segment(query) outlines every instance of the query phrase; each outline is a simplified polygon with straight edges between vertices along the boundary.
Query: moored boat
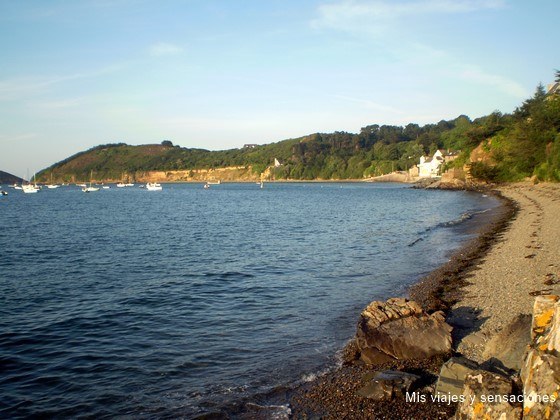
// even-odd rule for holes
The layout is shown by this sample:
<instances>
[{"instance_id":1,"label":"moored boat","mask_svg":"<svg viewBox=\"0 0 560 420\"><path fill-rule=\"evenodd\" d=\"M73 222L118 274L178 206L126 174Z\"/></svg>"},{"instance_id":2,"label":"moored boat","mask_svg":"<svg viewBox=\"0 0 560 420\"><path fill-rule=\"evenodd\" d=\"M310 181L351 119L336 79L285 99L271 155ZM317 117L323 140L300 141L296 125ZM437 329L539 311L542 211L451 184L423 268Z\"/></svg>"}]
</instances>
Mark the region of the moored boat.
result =
<instances>
[{"instance_id":1,"label":"moored boat","mask_svg":"<svg viewBox=\"0 0 560 420\"><path fill-rule=\"evenodd\" d=\"M161 191L162 189L162 188L161 184L157 183L147 183L145 187L147 190L152 191Z\"/></svg>"},{"instance_id":2,"label":"moored boat","mask_svg":"<svg viewBox=\"0 0 560 420\"><path fill-rule=\"evenodd\" d=\"M82 188L82 191L87 193L90 192L95 192L99 191L99 188L97 187L92 187L91 185L88 187Z\"/></svg>"},{"instance_id":3,"label":"moored boat","mask_svg":"<svg viewBox=\"0 0 560 420\"><path fill-rule=\"evenodd\" d=\"M92 185L92 181L93 171L91 171L90 176L90 178L89 187L84 187L83 186L82 191L86 193L92 192L96 192L101 188L97 187L93 187Z\"/></svg>"},{"instance_id":4,"label":"moored boat","mask_svg":"<svg viewBox=\"0 0 560 420\"><path fill-rule=\"evenodd\" d=\"M24 193L36 193L40 190L35 185L31 184L25 184L27 185L22 185L21 189L22 189Z\"/></svg>"}]
</instances>

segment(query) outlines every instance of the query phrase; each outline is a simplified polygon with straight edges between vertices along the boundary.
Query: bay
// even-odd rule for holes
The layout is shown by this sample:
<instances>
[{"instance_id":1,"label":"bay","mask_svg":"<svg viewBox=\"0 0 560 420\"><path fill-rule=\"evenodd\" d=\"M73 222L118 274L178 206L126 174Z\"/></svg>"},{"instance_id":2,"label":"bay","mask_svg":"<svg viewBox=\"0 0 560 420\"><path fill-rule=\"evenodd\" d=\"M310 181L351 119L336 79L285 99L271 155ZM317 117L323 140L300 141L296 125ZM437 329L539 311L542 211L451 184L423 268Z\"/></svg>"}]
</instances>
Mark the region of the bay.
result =
<instances>
[{"instance_id":1,"label":"bay","mask_svg":"<svg viewBox=\"0 0 560 420\"><path fill-rule=\"evenodd\" d=\"M334 183L269 183L262 190L256 184L221 184L204 191L200 184L169 184L159 193L137 188L114 188L84 195L76 186L26 195L14 190L0 201L0 288L0 417L52 416L135 417L188 417L221 410L234 402L308 379L336 364L336 354L353 335L360 310L372 300L404 294L409 285L439 265L472 234L457 228L473 214L480 214L497 205L496 199L469 192L416 190L400 184Z\"/></svg>"}]
</instances>

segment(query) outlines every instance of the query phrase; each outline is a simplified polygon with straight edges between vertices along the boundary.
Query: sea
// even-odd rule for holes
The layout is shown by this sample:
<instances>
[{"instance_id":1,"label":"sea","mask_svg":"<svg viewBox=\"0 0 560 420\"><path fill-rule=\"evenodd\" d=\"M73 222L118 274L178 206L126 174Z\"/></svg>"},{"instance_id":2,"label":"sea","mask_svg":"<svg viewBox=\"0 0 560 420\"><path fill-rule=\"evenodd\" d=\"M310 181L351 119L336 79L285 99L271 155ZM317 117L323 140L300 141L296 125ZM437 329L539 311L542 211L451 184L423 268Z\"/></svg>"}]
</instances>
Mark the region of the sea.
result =
<instances>
[{"instance_id":1,"label":"sea","mask_svg":"<svg viewBox=\"0 0 560 420\"><path fill-rule=\"evenodd\" d=\"M495 198L471 192L416 189L399 183L265 183L263 188L253 183L225 183L204 189L201 184L164 184L161 192L137 187L104 189L88 194L73 185L29 194L3 187L10 195L0 197L0 418L187 418L224 413L234 417L248 406L272 409L267 416L281 418L289 413L289 406L277 395L287 395L287 391L338 366L340 350L354 336L360 311L371 301L406 295L407 287L448 260L453 251L474 235L473 229L464 229L464 224L500 205Z\"/></svg>"}]
</instances>

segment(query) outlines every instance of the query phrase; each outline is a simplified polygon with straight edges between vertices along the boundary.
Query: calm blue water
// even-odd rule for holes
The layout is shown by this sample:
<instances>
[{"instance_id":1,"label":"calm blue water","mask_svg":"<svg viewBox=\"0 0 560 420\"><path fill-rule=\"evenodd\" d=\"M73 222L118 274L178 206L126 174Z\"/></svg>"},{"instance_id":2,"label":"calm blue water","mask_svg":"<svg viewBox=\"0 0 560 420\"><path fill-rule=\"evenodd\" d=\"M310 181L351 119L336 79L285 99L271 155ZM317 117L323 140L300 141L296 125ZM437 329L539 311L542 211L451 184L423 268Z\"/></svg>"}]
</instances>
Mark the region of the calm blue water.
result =
<instances>
[{"instance_id":1,"label":"calm blue water","mask_svg":"<svg viewBox=\"0 0 560 420\"><path fill-rule=\"evenodd\" d=\"M465 236L452 227L467 213L480 212L497 204L494 199L464 192L416 190L393 184L278 184L260 190L256 184L222 184L205 191L200 184L165 185L163 192L149 192L140 188L112 189L86 195L73 186L28 195L14 190L0 201L0 417L48 416L69 417L83 416L184 417L220 409L225 404L303 380L335 363L335 354L354 333L359 312L369 301L404 292L406 286L445 261L450 252Z\"/></svg>"}]
</instances>

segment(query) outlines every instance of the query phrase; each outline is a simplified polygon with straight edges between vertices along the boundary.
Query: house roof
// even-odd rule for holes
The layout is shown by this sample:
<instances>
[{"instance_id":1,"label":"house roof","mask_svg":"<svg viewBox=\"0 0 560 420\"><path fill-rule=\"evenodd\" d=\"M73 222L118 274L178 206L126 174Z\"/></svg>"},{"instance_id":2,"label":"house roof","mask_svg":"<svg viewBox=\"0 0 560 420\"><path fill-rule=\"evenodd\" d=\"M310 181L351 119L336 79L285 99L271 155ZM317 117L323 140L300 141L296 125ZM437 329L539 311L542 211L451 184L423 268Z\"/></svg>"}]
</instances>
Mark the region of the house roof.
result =
<instances>
[{"instance_id":1,"label":"house roof","mask_svg":"<svg viewBox=\"0 0 560 420\"><path fill-rule=\"evenodd\" d=\"M438 149L444 157L445 156L455 156L459 154L461 152L457 151L447 150L447 151L442 149Z\"/></svg>"}]
</instances>

